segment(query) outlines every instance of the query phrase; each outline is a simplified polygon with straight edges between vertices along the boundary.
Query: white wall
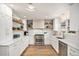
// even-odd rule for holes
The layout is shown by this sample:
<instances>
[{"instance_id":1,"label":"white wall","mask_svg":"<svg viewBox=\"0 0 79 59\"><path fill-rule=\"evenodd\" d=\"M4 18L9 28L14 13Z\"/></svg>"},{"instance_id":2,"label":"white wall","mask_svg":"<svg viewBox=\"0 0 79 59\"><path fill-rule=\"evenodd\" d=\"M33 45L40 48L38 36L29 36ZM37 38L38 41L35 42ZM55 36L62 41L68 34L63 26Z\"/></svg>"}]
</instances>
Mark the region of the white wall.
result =
<instances>
[{"instance_id":1,"label":"white wall","mask_svg":"<svg viewBox=\"0 0 79 59\"><path fill-rule=\"evenodd\" d=\"M12 40L12 10L10 8L3 4L0 4L0 43L3 42L10 40Z\"/></svg>"},{"instance_id":2,"label":"white wall","mask_svg":"<svg viewBox=\"0 0 79 59\"><path fill-rule=\"evenodd\" d=\"M70 8L70 29L73 30L79 31L79 4L73 4Z\"/></svg>"}]
</instances>

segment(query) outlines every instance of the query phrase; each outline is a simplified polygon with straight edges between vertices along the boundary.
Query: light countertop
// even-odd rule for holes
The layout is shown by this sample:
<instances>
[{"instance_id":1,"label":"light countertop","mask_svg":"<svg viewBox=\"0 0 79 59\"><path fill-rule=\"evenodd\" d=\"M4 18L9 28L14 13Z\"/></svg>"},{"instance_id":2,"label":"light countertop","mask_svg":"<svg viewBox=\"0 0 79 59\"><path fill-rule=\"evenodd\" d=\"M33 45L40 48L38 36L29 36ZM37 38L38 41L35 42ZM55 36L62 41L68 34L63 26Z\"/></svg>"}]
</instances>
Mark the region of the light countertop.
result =
<instances>
[{"instance_id":1,"label":"light countertop","mask_svg":"<svg viewBox=\"0 0 79 59\"><path fill-rule=\"evenodd\" d=\"M74 34L66 34L65 38L63 39L58 39L61 41L75 48L79 49L79 36L78 36Z\"/></svg>"},{"instance_id":2,"label":"light countertop","mask_svg":"<svg viewBox=\"0 0 79 59\"><path fill-rule=\"evenodd\" d=\"M20 40L24 40L20 38L18 38L16 39L10 40L6 42L2 42L1 41L0 46L8 46ZM27 36L26 36L27 39L29 37ZM25 36L23 37L25 38Z\"/></svg>"}]
</instances>

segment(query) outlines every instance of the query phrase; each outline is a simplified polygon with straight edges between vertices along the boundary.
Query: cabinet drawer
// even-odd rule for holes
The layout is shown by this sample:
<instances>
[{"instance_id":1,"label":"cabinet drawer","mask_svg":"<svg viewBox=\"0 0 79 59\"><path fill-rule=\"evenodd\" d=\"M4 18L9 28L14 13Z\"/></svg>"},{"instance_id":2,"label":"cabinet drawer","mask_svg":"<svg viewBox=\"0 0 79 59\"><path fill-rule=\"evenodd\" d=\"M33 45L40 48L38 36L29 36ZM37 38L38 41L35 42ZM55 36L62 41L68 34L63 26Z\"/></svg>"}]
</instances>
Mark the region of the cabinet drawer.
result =
<instances>
[{"instance_id":1,"label":"cabinet drawer","mask_svg":"<svg viewBox=\"0 0 79 59\"><path fill-rule=\"evenodd\" d=\"M79 50L73 47L69 46L68 48L68 52L69 54L67 55L74 56L79 56Z\"/></svg>"},{"instance_id":2,"label":"cabinet drawer","mask_svg":"<svg viewBox=\"0 0 79 59\"><path fill-rule=\"evenodd\" d=\"M79 54L77 53L69 52L69 56L79 56Z\"/></svg>"}]
</instances>

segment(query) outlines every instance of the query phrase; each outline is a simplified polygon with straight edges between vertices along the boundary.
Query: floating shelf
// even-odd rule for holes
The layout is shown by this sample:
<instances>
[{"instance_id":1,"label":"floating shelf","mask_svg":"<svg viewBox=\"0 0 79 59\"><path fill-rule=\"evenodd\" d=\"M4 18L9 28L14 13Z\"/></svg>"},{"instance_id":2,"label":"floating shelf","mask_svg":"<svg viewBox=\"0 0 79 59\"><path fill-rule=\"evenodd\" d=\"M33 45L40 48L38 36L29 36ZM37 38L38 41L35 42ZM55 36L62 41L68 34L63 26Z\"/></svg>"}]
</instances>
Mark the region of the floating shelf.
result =
<instances>
[{"instance_id":1,"label":"floating shelf","mask_svg":"<svg viewBox=\"0 0 79 59\"><path fill-rule=\"evenodd\" d=\"M13 22L15 22L23 25L23 23L21 19L19 19L13 18Z\"/></svg>"},{"instance_id":2,"label":"floating shelf","mask_svg":"<svg viewBox=\"0 0 79 59\"><path fill-rule=\"evenodd\" d=\"M15 31L24 31L22 30L12 30Z\"/></svg>"},{"instance_id":3,"label":"floating shelf","mask_svg":"<svg viewBox=\"0 0 79 59\"><path fill-rule=\"evenodd\" d=\"M48 29L53 29L53 20L45 20L45 28Z\"/></svg>"}]
</instances>

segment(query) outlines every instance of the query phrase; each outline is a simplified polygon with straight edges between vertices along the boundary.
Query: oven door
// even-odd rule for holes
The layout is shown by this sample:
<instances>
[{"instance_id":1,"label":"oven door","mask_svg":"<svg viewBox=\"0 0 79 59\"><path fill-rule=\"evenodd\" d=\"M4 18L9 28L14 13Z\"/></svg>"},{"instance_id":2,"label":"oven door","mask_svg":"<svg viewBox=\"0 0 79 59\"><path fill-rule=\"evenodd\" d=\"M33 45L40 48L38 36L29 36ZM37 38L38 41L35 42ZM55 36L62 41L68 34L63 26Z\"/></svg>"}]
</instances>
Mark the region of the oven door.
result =
<instances>
[{"instance_id":1,"label":"oven door","mask_svg":"<svg viewBox=\"0 0 79 59\"><path fill-rule=\"evenodd\" d=\"M35 45L44 45L44 35L42 34L37 34L39 35L35 35Z\"/></svg>"}]
</instances>

